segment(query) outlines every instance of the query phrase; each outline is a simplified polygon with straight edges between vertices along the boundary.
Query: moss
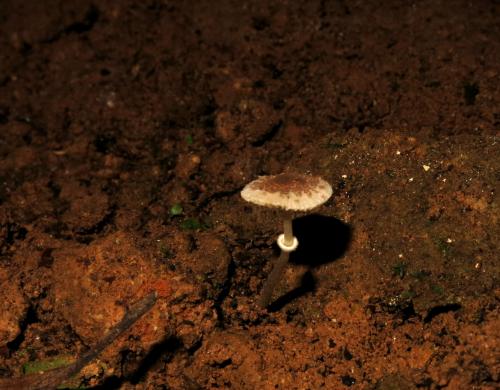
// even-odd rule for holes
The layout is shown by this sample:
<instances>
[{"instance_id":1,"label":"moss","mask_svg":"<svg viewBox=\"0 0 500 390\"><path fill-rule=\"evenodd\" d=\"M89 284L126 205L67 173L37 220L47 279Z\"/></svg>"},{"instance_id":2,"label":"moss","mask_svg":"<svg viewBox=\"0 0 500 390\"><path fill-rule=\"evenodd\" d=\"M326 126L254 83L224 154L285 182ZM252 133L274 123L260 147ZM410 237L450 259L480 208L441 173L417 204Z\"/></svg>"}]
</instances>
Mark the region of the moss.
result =
<instances>
[{"instance_id":1,"label":"moss","mask_svg":"<svg viewBox=\"0 0 500 390\"><path fill-rule=\"evenodd\" d=\"M74 361L74 357L66 355L62 355L49 359L40 360L32 361L28 362L23 365L23 373L27 375L32 374L39 373L65 366L72 364Z\"/></svg>"},{"instance_id":2,"label":"moss","mask_svg":"<svg viewBox=\"0 0 500 390\"><path fill-rule=\"evenodd\" d=\"M194 218L188 218L181 222L180 227L184 230L197 230L202 228L202 224L201 223L198 219Z\"/></svg>"},{"instance_id":3,"label":"moss","mask_svg":"<svg viewBox=\"0 0 500 390\"><path fill-rule=\"evenodd\" d=\"M182 215L183 211L183 209L182 205L181 205L177 203L177 204L172 205L169 212L171 216L177 216Z\"/></svg>"},{"instance_id":4,"label":"moss","mask_svg":"<svg viewBox=\"0 0 500 390\"><path fill-rule=\"evenodd\" d=\"M182 221L180 225L181 229L186 230L204 230L209 228L210 226L209 222L205 221L203 221L203 222L196 218L188 218L183 221Z\"/></svg>"}]
</instances>

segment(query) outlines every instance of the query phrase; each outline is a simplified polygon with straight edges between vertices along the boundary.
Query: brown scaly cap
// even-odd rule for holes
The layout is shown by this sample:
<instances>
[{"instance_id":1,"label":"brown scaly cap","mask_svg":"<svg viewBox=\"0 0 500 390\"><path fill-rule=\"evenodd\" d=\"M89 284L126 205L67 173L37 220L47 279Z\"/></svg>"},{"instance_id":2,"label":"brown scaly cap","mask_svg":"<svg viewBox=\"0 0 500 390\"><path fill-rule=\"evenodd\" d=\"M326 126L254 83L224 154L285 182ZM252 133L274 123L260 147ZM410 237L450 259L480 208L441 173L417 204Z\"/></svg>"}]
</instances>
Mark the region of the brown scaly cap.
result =
<instances>
[{"instance_id":1,"label":"brown scaly cap","mask_svg":"<svg viewBox=\"0 0 500 390\"><path fill-rule=\"evenodd\" d=\"M301 211L309 210L321 205L329 199L332 194L332 189L329 183L319 177L315 176L293 173L283 173L278 175L268 176L262 176L246 185L240 195L247 201L262 206L282 208L286 210Z\"/></svg>"}]
</instances>

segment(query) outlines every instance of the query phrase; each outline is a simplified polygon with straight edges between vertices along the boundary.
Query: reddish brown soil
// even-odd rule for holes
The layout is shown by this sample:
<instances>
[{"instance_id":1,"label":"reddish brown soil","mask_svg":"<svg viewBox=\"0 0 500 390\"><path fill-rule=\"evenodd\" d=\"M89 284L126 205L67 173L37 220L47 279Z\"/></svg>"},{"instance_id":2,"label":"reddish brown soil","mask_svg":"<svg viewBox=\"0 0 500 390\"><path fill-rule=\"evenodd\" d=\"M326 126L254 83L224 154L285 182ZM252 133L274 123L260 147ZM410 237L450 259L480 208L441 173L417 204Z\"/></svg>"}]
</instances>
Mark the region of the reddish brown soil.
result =
<instances>
[{"instance_id":1,"label":"reddish brown soil","mask_svg":"<svg viewBox=\"0 0 500 390\"><path fill-rule=\"evenodd\" d=\"M98 342L135 301L154 289L160 294L155 307L66 386L132 389L497 389L500 381L499 251L500 107L500 3L496 1L383 1L104 1L5 1L0 2L0 365L0 379L22 377L29 364L67 355L72 361ZM309 171L332 183L335 195L312 215L295 215L294 228L301 245L293 255L268 311L258 307L255 301L278 253L274 242L281 229L281 213L247 204L238 195L243 186L258 175Z\"/></svg>"}]
</instances>

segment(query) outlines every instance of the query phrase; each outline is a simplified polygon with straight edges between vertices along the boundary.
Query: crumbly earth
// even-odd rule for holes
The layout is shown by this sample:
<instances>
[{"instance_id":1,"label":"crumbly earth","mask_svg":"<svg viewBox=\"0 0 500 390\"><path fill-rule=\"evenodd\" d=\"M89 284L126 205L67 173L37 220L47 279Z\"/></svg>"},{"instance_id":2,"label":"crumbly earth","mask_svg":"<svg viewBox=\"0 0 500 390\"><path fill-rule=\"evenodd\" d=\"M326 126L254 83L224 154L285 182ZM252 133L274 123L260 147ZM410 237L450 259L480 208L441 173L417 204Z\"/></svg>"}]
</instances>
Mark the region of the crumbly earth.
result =
<instances>
[{"instance_id":1,"label":"crumbly earth","mask_svg":"<svg viewBox=\"0 0 500 390\"><path fill-rule=\"evenodd\" d=\"M499 249L500 111L500 2L494 1L384 1L163 1L3 1L0 7L0 379L22 377L33 364L64 356L72 361L98 342L136 300L153 290L159 292L156 306L66 386L130 389L497 389L500 381ZM238 192L259 175L277 174L287 170L321 176L333 186L333 198L312 213L296 215L292 225L300 243L267 311L259 308L255 301L278 253L275 241L282 223L279 212L243 202Z\"/></svg>"}]
</instances>

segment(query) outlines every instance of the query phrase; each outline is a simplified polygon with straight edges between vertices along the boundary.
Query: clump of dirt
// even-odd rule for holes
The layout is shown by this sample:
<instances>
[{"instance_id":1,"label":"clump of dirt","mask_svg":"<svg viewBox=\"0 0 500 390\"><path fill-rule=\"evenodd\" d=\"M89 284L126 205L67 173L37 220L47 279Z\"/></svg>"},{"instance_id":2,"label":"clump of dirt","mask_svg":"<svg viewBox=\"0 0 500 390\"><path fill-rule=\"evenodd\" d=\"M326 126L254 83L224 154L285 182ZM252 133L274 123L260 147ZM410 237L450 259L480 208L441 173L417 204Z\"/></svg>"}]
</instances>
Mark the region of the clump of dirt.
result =
<instances>
[{"instance_id":1,"label":"clump of dirt","mask_svg":"<svg viewBox=\"0 0 500 390\"><path fill-rule=\"evenodd\" d=\"M0 4L0 372L0 379L22 380L37 367L48 367L55 361L72 364L118 324L133 304L154 290L158 296L155 306L66 385L109 388L360 389L495 389L500 381L498 218L500 83L499 5L494 2L430 2L301 2L167 1L64 2L52 0L48 3L5 1ZM333 198L311 213L297 214L292 227L299 241L267 310L260 309L256 300L279 252L275 241L283 223L279 212L249 205L240 199L241 188L256 177L284 172L306 173L323 177L333 188Z\"/></svg>"},{"instance_id":2,"label":"clump of dirt","mask_svg":"<svg viewBox=\"0 0 500 390\"><path fill-rule=\"evenodd\" d=\"M4 269L0 269L0 285L4 294L5 299L2 301L1 306L2 313L4 313L0 319L0 345L5 345L16 338L21 332L20 326L27 313L28 306L26 301L19 286L19 283L14 280L9 280L8 272Z\"/></svg>"}]
</instances>

